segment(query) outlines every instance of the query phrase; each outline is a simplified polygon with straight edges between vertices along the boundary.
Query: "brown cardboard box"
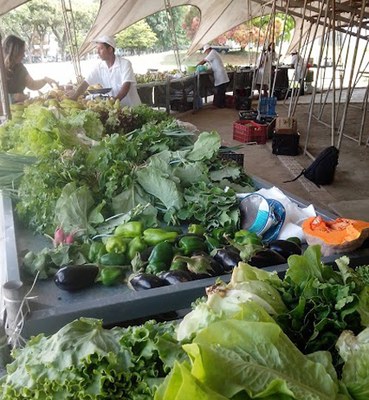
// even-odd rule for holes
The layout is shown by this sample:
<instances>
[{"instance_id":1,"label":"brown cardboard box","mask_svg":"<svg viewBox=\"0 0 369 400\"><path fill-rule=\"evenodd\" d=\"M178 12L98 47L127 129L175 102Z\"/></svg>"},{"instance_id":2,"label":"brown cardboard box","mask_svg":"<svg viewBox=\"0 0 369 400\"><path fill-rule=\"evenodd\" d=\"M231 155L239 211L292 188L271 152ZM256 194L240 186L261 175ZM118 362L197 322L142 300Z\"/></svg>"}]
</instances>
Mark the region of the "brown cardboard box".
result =
<instances>
[{"instance_id":1,"label":"brown cardboard box","mask_svg":"<svg viewBox=\"0 0 369 400\"><path fill-rule=\"evenodd\" d=\"M289 117L277 117L276 120L275 128L275 132L278 134L293 134L297 133L297 121L295 118Z\"/></svg>"}]
</instances>

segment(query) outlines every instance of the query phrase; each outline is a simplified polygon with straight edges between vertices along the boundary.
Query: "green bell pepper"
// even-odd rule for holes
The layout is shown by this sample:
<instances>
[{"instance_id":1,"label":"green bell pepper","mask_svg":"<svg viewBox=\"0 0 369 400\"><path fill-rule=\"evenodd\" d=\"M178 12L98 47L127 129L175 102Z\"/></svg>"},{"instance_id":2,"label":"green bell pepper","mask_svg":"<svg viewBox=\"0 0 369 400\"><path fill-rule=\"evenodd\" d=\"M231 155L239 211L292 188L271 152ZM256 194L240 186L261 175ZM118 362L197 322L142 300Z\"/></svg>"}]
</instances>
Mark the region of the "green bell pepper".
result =
<instances>
[{"instance_id":1,"label":"green bell pepper","mask_svg":"<svg viewBox=\"0 0 369 400\"><path fill-rule=\"evenodd\" d=\"M106 249L108 253L115 253L122 254L126 252L127 248L127 246L130 240L126 238L118 236L111 236L106 240L105 245Z\"/></svg>"},{"instance_id":2,"label":"green bell pepper","mask_svg":"<svg viewBox=\"0 0 369 400\"><path fill-rule=\"evenodd\" d=\"M154 246L152 251L148 260L149 263L146 268L146 272L149 273L156 274L162 271L167 271L171 264L173 257L174 252L173 251L173 246L168 242L161 242Z\"/></svg>"},{"instance_id":3,"label":"green bell pepper","mask_svg":"<svg viewBox=\"0 0 369 400\"><path fill-rule=\"evenodd\" d=\"M224 236L225 234L229 233L227 229L223 228L216 228L212 230L210 234L212 235L210 236L214 238L217 240L222 244L225 244L226 242L226 240Z\"/></svg>"},{"instance_id":4,"label":"green bell pepper","mask_svg":"<svg viewBox=\"0 0 369 400\"><path fill-rule=\"evenodd\" d=\"M89 262L95 263L99 260L101 256L107 253L106 247L105 246L102 242L98 241L94 241L90 246L89 250L88 257Z\"/></svg>"},{"instance_id":5,"label":"green bell pepper","mask_svg":"<svg viewBox=\"0 0 369 400\"><path fill-rule=\"evenodd\" d=\"M255 245L262 245L262 243L261 239L256 233L245 230L240 230L234 233L234 241L239 244L242 245L246 245L250 244Z\"/></svg>"},{"instance_id":6,"label":"green bell pepper","mask_svg":"<svg viewBox=\"0 0 369 400\"><path fill-rule=\"evenodd\" d=\"M188 233L190 233L195 234L201 236L205 234L206 233L206 229L201 225L197 224L190 224L188 228Z\"/></svg>"},{"instance_id":7,"label":"green bell pepper","mask_svg":"<svg viewBox=\"0 0 369 400\"><path fill-rule=\"evenodd\" d=\"M144 227L143 223L140 221L131 221L117 226L114 232L114 235L117 236L129 238L133 238L142 235Z\"/></svg>"},{"instance_id":8,"label":"green bell pepper","mask_svg":"<svg viewBox=\"0 0 369 400\"><path fill-rule=\"evenodd\" d=\"M130 241L128 245L128 256L131 261L134 258L139 251L139 253L141 252L147 248L147 245L140 236L137 236Z\"/></svg>"},{"instance_id":9,"label":"green bell pepper","mask_svg":"<svg viewBox=\"0 0 369 400\"><path fill-rule=\"evenodd\" d=\"M128 260L126 255L121 253L106 253L99 258L99 263L103 265L115 266L116 265L125 265L129 264Z\"/></svg>"},{"instance_id":10,"label":"green bell pepper","mask_svg":"<svg viewBox=\"0 0 369 400\"><path fill-rule=\"evenodd\" d=\"M103 285L108 286L112 286L119 283L122 279L123 275L123 271L122 268L114 266L110 266L112 267L105 267L101 270L99 280Z\"/></svg>"},{"instance_id":11,"label":"green bell pepper","mask_svg":"<svg viewBox=\"0 0 369 400\"><path fill-rule=\"evenodd\" d=\"M207 251L207 247L205 242L203 238L199 237L200 236L185 235L179 240L178 244L179 248L183 250L183 254L186 256L191 255L195 252L202 251Z\"/></svg>"},{"instance_id":12,"label":"green bell pepper","mask_svg":"<svg viewBox=\"0 0 369 400\"><path fill-rule=\"evenodd\" d=\"M161 242L167 241L168 242L174 242L178 236L178 232L172 231L168 231L164 229L158 228L147 228L143 233L143 238L145 242L149 245L156 245Z\"/></svg>"}]
</instances>

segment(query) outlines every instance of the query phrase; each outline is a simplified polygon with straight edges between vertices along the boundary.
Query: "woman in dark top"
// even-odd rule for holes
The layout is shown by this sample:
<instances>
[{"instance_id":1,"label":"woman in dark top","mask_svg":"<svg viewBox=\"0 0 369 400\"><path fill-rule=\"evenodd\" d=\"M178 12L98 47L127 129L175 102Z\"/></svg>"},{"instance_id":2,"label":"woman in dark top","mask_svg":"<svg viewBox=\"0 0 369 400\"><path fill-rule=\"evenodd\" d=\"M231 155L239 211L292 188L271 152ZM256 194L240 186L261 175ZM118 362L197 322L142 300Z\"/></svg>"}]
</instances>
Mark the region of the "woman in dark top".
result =
<instances>
[{"instance_id":1,"label":"woman in dark top","mask_svg":"<svg viewBox=\"0 0 369 400\"><path fill-rule=\"evenodd\" d=\"M25 52L25 42L21 39L13 35L9 35L4 41L3 45L5 69L6 69L6 77L8 93L10 94L12 102L21 102L27 99L27 97L24 93L24 89L27 88L33 90L39 90L47 84L57 83L53 79L46 77L39 80L34 80L29 74L26 68L22 63Z\"/></svg>"}]
</instances>

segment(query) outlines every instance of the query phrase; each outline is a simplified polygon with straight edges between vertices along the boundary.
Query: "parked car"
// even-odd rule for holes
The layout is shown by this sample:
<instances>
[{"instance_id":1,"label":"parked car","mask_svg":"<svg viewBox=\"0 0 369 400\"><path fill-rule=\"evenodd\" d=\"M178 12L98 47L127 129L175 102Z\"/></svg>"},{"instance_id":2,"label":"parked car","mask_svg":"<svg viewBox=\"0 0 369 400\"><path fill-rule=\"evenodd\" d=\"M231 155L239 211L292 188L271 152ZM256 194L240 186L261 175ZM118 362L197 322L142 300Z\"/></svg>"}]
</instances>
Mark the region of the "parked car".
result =
<instances>
[{"instance_id":1,"label":"parked car","mask_svg":"<svg viewBox=\"0 0 369 400\"><path fill-rule=\"evenodd\" d=\"M225 54L229 52L230 48L230 47L226 45L220 46L222 45L211 45L212 48L218 52L222 54Z\"/></svg>"}]
</instances>

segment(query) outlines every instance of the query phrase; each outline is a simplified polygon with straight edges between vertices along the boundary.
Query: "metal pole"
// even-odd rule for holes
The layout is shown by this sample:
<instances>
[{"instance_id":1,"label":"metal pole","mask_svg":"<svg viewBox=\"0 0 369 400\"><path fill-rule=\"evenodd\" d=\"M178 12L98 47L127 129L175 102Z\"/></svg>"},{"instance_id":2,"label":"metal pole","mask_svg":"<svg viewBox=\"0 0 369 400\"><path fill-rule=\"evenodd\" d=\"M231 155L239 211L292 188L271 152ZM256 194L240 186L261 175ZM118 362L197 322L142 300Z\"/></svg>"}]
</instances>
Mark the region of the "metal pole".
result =
<instances>
[{"instance_id":1,"label":"metal pole","mask_svg":"<svg viewBox=\"0 0 369 400\"><path fill-rule=\"evenodd\" d=\"M304 154L308 153L307 152L307 148L310 135L311 122L313 113L315 99L316 93L316 86L318 85L314 85L313 92L311 98L309 110L309 114L307 128L305 144L304 149ZM327 0L327 4L325 4L326 7L325 12L323 28L323 33L322 37L324 37L325 33L327 20L328 10L328 4L329 0ZM323 54L323 47L321 47L319 56L316 81L318 81L319 74L322 56ZM319 23L317 22L316 27L313 38L313 43L316 38ZM317 21L321 20L320 19L322 14L323 8L323 4L322 4Z\"/></svg>"},{"instance_id":2,"label":"metal pole","mask_svg":"<svg viewBox=\"0 0 369 400\"><path fill-rule=\"evenodd\" d=\"M357 34L356 42L354 51L353 62L352 67L350 73L349 85L347 91L347 95L343 114L340 126L338 139L337 144L337 148L339 149L341 145L342 141L344 127L346 119L349 103L350 102L352 82L356 61L359 43L360 39L360 35L365 9L366 0L362 0L362 1L359 24Z\"/></svg>"},{"instance_id":3,"label":"metal pole","mask_svg":"<svg viewBox=\"0 0 369 400\"><path fill-rule=\"evenodd\" d=\"M181 71L181 62L179 54L179 50L177 38L175 30L174 18L173 17L172 7L170 1L171 0L164 0L169 30L170 30L173 42L174 52L175 57L177 66L180 71Z\"/></svg>"},{"instance_id":4,"label":"metal pole","mask_svg":"<svg viewBox=\"0 0 369 400\"><path fill-rule=\"evenodd\" d=\"M0 98L3 110L3 114L5 119L6 120L11 118L11 114L9 98L6 82L6 73L5 69L3 52L2 43L2 38L0 33Z\"/></svg>"},{"instance_id":5,"label":"metal pole","mask_svg":"<svg viewBox=\"0 0 369 400\"><path fill-rule=\"evenodd\" d=\"M336 44L335 17L335 0L332 0L332 20L331 18L332 24L332 53L333 83L332 101L331 108L331 144L333 147L335 140L335 113L336 95L335 91L336 87L335 81L336 71L336 50L335 48Z\"/></svg>"}]
</instances>

